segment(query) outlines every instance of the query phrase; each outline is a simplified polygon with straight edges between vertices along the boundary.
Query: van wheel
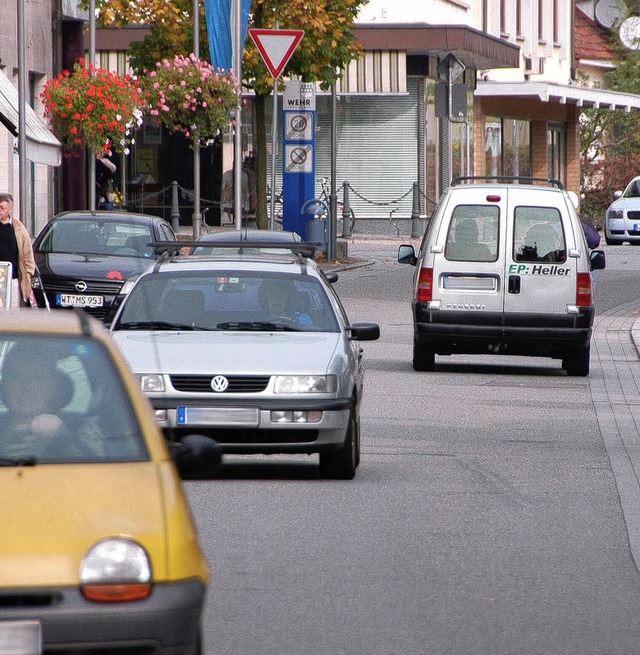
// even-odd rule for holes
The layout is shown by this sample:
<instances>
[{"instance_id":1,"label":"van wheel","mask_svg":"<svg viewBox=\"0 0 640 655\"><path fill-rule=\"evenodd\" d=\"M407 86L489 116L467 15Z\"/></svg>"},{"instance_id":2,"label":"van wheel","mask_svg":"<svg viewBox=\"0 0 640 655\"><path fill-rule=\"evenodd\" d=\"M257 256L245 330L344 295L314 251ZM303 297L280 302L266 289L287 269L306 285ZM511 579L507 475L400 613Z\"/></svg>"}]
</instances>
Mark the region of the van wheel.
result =
<instances>
[{"instance_id":1,"label":"van wheel","mask_svg":"<svg viewBox=\"0 0 640 655\"><path fill-rule=\"evenodd\" d=\"M418 345L414 340L413 351L413 369L416 371L433 371L435 368L435 353L431 350L423 346Z\"/></svg>"},{"instance_id":2,"label":"van wheel","mask_svg":"<svg viewBox=\"0 0 640 655\"><path fill-rule=\"evenodd\" d=\"M359 428L356 412L354 408L351 412L344 444L338 449L319 453L319 463L320 473L323 478L332 479L343 479L348 480L354 478L359 460Z\"/></svg>"},{"instance_id":3,"label":"van wheel","mask_svg":"<svg viewBox=\"0 0 640 655\"><path fill-rule=\"evenodd\" d=\"M605 236L605 241L607 245L622 245L622 241L611 239Z\"/></svg>"},{"instance_id":4,"label":"van wheel","mask_svg":"<svg viewBox=\"0 0 640 655\"><path fill-rule=\"evenodd\" d=\"M575 376L584 377L589 375L590 363L590 346L576 351L562 360L562 366L566 371L569 376Z\"/></svg>"}]
</instances>

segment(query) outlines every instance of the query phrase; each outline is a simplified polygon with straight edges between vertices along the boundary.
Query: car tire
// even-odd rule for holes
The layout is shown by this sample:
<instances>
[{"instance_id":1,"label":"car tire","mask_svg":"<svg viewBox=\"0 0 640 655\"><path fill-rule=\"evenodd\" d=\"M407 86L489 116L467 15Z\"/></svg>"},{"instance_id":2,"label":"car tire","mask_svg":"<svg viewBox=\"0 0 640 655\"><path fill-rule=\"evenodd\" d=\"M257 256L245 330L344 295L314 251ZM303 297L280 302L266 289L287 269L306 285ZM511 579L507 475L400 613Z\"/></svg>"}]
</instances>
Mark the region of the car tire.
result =
<instances>
[{"instance_id":1,"label":"car tire","mask_svg":"<svg viewBox=\"0 0 640 655\"><path fill-rule=\"evenodd\" d=\"M590 365L590 347L577 350L570 355L567 355L562 361L562 366L566 371L569 376L584 377L589 375Z\"/></svg>"},{"instance_id":2,"label":"car tire","mask_svg":"<svg viewBox=\"0 0 640 655\"><path fill-rule=\"evenodd\" d=\"M357 417L357 413L354 407L350 414L348 426L344 444L337 449L319 453L319 463L320 473L323 478L330 479L340 479L349 480L354 478L359 459L359 427Z\"/></svg>"},{"instance_id":3,"label":"car tire","mask_svg":"<svg viewBox=\"0 0 640 655\"><path fill-rule=\"evenodd\" d=\"M616 240L614 240L610 238L605 235L605 241L607 245L622 245L622 241Z\"/></svg>"},{"instance_id":4,"label":"car tire","mask_svg":"<svg viewBox=\"0 0 640 655\"><path fill-rule=\"evenodd\" d=\"M432 350L420 345L414 341L413 350L413 359L412 361L414 370L422 372L427 371L433 371L435 368L435 354Z\"/></svg>"}]
</instances>

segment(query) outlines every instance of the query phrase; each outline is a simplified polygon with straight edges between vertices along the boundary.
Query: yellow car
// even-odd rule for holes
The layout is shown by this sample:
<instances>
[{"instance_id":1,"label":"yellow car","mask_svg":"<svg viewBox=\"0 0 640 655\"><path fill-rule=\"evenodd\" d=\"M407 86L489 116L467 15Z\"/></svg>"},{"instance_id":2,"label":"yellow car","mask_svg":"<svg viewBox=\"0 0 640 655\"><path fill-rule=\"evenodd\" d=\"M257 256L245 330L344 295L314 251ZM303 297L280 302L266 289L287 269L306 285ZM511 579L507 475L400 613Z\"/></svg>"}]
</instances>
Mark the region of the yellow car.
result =
<instances>
[{"instance_id":1,"label":"yellow car","mask_svg":"<svg viewBox=\"0 0 640 655\"><path fill-rule=\"evenodd\" d=\"M4 310L0 312L0 521L0 653L81 652L194 654L200 652L200 623L208 582L208 567L199 545L196 530L179 476L201 476L218 466L220 458L214 441L193 435L170 453L155 420L150 404L102 325L81 311L52 313L35 310Z\"/></svg>"}]
</instances>

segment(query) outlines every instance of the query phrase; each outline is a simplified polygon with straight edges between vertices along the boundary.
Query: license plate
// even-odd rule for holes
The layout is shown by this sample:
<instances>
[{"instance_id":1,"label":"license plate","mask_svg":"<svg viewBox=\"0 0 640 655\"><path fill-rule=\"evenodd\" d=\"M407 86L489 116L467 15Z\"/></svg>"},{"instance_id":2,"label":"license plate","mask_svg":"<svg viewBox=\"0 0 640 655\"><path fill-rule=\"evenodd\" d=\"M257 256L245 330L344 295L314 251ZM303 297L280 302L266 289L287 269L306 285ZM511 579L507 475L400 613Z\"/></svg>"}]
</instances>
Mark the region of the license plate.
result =
<instances>
[{"instance_id":1,"label":"license plate","mask_svg":"<svg viewBox=\"0 0 640 655\"><path fill-rule=\"evenodd\" d=\"M75 294L66 294L58 293L56 296L56 305L63 307L103 307L104 303L104 299L103 296Z\"/></svg>"},{"instance_id":2,"label":"license plate","mask_svg":"<svg viewBox=\"0 0 640 655\"><path fill-rule=\"evenodd\" d=\"M0 652L4 655L40 655L42 652L42 633L40 621L0 621Z\"/></svg>"},{"instance_id":3,"label":"license plate","mask_svg":"<svg viewBox=\"0 0 640 655\"><path fill-rule=\"evenodd\" d=\"M258 423L258 410L255 408L233 408L215 407L217 408L177 406L177 425L239 425L257 427Z\"/></svg>"}]
</instances>

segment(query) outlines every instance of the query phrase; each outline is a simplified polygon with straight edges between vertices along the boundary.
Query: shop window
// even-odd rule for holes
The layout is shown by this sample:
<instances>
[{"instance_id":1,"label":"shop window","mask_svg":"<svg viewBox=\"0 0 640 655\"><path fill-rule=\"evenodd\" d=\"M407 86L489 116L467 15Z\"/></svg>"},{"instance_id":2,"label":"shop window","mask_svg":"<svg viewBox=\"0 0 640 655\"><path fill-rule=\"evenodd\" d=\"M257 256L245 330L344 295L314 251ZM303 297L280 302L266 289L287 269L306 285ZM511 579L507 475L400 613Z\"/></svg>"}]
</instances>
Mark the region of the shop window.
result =
<instances>
[{"instance_id":1,"label":"shop window","mask_svg":"<svg viewBox=\"0 0 640 655\"><path fill-rule=\"evenodd\" d=\"M485 174L489 176L531 176L531 154L530 121L510 119L493 116L486 116L485 121Z\"/></svg>"}]
</instances>

